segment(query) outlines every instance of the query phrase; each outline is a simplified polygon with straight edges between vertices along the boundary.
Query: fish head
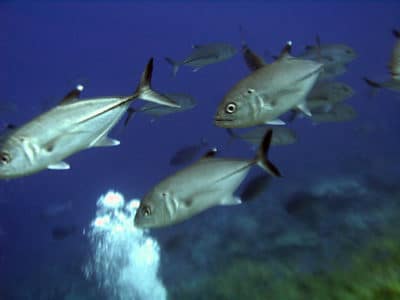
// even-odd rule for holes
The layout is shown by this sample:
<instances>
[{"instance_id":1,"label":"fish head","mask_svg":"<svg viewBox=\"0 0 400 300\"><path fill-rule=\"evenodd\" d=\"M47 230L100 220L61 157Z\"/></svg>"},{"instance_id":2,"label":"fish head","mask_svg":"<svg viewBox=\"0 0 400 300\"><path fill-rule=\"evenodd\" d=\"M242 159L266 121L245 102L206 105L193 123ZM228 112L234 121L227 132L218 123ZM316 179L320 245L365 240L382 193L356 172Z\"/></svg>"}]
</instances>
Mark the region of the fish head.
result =
<instances>
[{"instance_id":1,"label":"fish head","mask_svg":"<svg viewBox=\"0 0 400 300\"><path fill-rule=\"evenodd\" d=\"M252 115L252 104L257 102L260 97L255 89L239 85L233 88L224 98L218 107L217 112L214 118L214 124L219 127L228 128L233 128L246 127L254 125Z\"/></svg>"},{"instance_id":2,"label":"fish head","mask_svg":"<svg viewBox=\"0 0 400 300\"><path fill-rule=\"evenodd\" d=\"M142 200L139 207L136 212L134 220L134 225L139 228L153 228L166 226L171 224L166 204L166 200L168 197L168 193L164 192L152 191Z\"/></svg>"},{"instance_id":3,"label":"fish head","mask_svg":"<svg viewBox=\"0 0 400 300\"><path fill-rule=\"evenodd\" d=\"M31 172L30 167L29 157L25 154L23 144L25 138L19 137L17 138L13 138L7 139L4 143L0 144L0 178L12 178L27 174Z\"/></svg>"},{"instance_id":4,"label":"fish head","mask_svg":"<svg viewBox=\"0 0 400 300\"><path fill-rule=\"evenodd\" d=\"M344 44L333 44L327 46L325 50L323 47L321 51L322 57L330 58L331 62L334 63L346 64L349 63L354 60L357 56L357 54L353 48Z\"/></svg>"},{"instance_id":5,"label":"fish head","mask_svg":"<svg viewBox=\"0 0 400 300\"><path fill-rule=\"evenodd\" d=\"M231 45L226 45L225 49L224 50L224 56L228 58L233 56L237 54L238 50L237 48Z\"/></svg>"},{"instance_id":6,"label":"fish head","mask_svg":"<svg viewBox=\"0 0 400 300\"><path fill-rule=\"evenodd\" d=\"M342 52L342 57L344 58L341 60L345 62L343 63L348 63L354 60L357 56L357 55L356 51L352 48L346 45L342 45L342 47L340 48Z\"/></svg>"}]
</instances>

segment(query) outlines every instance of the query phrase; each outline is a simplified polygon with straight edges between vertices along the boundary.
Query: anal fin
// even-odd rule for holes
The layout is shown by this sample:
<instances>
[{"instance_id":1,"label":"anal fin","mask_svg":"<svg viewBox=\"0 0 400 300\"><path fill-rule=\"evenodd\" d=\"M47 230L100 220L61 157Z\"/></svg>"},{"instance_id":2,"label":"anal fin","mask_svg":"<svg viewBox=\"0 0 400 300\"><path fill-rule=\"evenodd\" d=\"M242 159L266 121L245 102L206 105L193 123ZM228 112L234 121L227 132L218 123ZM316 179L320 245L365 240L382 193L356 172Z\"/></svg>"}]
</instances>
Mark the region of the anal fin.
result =
<instances>
[{"instance_id":1,"label":"anal fin","mask_svg":"<svg viewBox=\"0 0 400 300\"><path fill-rule=\"evenodd\" d=\"M65 170L70 169L70 165L67 163L63 161L60 161L62 162L58 162L53 164L48 165L47 168L51 170Z\"/></svg>"},{"instance_id":2,"label":"anal fin","mask_svg":"<svg viewBox=\"0 0 400 300\"><path fill-rule=\"evenodd\" d=\"M273 120L265 122L265 124L270 125L285 125L287 124L283 121L279 119L274 119L276 120Z\"/></svg>"}]
</instances>

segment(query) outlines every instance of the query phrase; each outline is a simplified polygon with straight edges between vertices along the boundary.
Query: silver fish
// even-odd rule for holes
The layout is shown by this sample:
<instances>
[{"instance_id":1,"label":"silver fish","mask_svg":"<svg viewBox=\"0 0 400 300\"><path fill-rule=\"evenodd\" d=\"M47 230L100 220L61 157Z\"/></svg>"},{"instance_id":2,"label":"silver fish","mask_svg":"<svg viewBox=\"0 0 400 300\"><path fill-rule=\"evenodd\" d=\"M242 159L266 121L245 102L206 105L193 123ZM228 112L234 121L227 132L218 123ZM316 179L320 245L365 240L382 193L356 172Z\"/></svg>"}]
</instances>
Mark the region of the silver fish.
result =
<instances>
[{"instance_id":1,"label":"silver fish","mask_svg":"<svg viewBox=\"0 0 400 300\"><path fill-rule=\"evenodd\" d=\"M135 216L134 222L137 227L144 228L162 227L183 221L211 207L219 205L233 205L241 203L241 199L233 194L240 184L244 179L252 166L258 165L271 174L275 176L281 176L278 170L263 154L268 150L272 136L272 131L268 131L259 149L257 156L253 159L249 160L206 157L170 176L164 179L147 193L141 202Z\"/></svg>"},{"instance_id":2,"label":"silver fish","mask_svg":"<svg viewBox=\"0 0 400 300\"><path fill-rule=\"evenodd\" d=\"M323 80L332 79L340 75L341 75L347 71L347 65L357 57L357 54L354 49L347 45L343 44L321 44L319 36L316 36L316 45L306 46L304 54L299 55L300 58L307 59L311 59L319 62L324 64L324 68L320 75L319 80Z\"/></svg>"},{"instance_id":3,"label":"silver fish","mask_svg":"<svg viewBox=\"0 0 400 300\"><path fill-rule=\"evenodd\" d=\"M390 79L384 82L380 83L369 79L364 77L365 82L369 85L374 88L385 88L389 89L393 91L400 91L400 31L396 30L391 31L396 39L396 42L393 50L391 59L389 65L389 70L391 77Z\"/></svg>"},{"instance_id":4,"label":"silver fish","mask_svg":"<svg viewBox=\"0 0 400 300\"><path fill-rule=\"evenodd\" d=\"M344 83L328 81L329 82L319 82L314 86L310 92L307 97L307 105L310 110L313 110L322 107L331 106L339 102L346 100L354 95L354 90L348 85Z\"/></svg>"},{"instance_id":5,"label":"silver fish","mask_svg":"<svg viewBox=\"0 0 400 300\"><path fill-rule=\"evenodd\" d=\"M243 133L236 133L231 129L227 129L230 136L234 138L238 138L256 146L260 144L265 134L268 130L272 130L272 127L274 133L272 138L271 145L287 145L295 143L297 140L297 136L295 132L291 129L287 127L281 126L264 126L249 130Z\"/></svg>"},{"instance_id":6,"label":"silver fish","mask_svg":"<svg viewBox=\"0 0 400 300\"><path fill-rule=\"evenodd\" d=\"M199 45L193 45L193 51L188 57L181 61L175 61L167 56L165 59L168 63L172 65L173 69L173 75L175 76L180 66L186 66L193 67L194 72L207 65L217 63L228 59L232 57L237 53L237 49L233 46L229 44L223 43L209 43L211 44Z\"/></svg>"},{"instance_id":7,"label":"silver fish","mask_svg":"<svg viewBox=\"0 0 400 300\"><path fill-rule=\"evenodd\" d=\"M69 165L62 160L77 152L91 147L114 146L118 145L119 141L108 138L107 134L119 120L133 100L138 98L157 103L173 106L177 106L174 102L152 90L150 86L153 66L153 59L151 59L142 75L140 83L133 95L121 97L105 97L76 101L84 87L79 86L74 90L67 94L59 105L35 118L21 127L9 132L3 137L0 143L0 178L11 178L29 175L47 168L52 169L69 169Z\"/></svg>"},{"instance_id":8,"label":"silver fish","mask_svg":"<svg viewBox=\"0 0 400 300\"><path fill-rule=\"evenodd\" d=\"M298 56L304 59L310 59L318 61L324 63L325 65L336 64L340 64L345 65L349 63L354 60L358 56L354 49L347 45L343 44L321 44L319 36L316 36L316 45L310 45L306 46L304 53Z\"/></svg>"},{"instance_id":9,"label":"silver fish","mask_svg":"<svg viewBox=\"0 0 400 300\"><path fill-rule=\"evenodd\" d=\"M306 96L313 86L322 70L323 65L317 62L295 58L288 54L282 53L279 59L272 63L256 70L240 81L227 93L218 107L215 117L215 125L226 128L242 128L270 123L274 124L283 122L276 121L282 114L294 108L297 108L309 115L311 115L306 106Z\"/></svg>"},{"instance_id":10,"label":"silver fish","mask_svg":"<svg viewBox=\"0 0 400 300\"><path fill-rule=\"evenodd\" d=\"M339 122L344 122L353 120L357 115L357 113L352 106L349 105L344 103L338 103L332 107L329 111L323 112L313 112L312 119L314 123Z\"/></svg>"}]
</instances>

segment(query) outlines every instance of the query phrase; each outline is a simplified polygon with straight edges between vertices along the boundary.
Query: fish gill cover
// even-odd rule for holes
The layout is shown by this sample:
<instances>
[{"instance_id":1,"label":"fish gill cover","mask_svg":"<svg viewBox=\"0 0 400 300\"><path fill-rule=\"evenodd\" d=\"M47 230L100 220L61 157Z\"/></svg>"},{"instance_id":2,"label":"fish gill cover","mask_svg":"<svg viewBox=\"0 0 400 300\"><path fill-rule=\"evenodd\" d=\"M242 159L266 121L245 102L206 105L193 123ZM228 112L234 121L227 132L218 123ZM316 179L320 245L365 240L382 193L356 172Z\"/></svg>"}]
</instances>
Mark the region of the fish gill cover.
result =
<instances>
[{"instance_id":1,"label":"fish gill cover","mask_svg":"<svg viewBox=\"0 0 400 300\"><path fill-rule=\"evenodd\" d=\"M100 288L104 289L110 299L155 300L161 300L166 299L166 290L162 282L158 277L158 272L160 257L160 248L157 242L144 230L139 229L133 226L133 219L136 211L139 206L139 199L133 199L126 203L123 194L110 190L98 199L96 217L91 224L87 233L92 249L92 257L85 267L85 274L87 278L94 277Z\"/></svg>"}]
</instances>

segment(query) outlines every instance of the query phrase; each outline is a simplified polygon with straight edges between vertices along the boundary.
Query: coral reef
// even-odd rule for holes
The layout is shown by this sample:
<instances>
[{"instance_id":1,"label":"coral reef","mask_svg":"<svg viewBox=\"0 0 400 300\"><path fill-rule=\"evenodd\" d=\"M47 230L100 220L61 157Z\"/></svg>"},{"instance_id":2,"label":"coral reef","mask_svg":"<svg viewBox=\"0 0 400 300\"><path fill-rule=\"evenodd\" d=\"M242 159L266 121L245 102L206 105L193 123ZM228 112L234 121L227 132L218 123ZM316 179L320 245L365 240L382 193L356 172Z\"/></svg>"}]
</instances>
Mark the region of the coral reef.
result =
<instances>
[{"instance_id":1,"label":"coral reef","mask_svg":"<svg viewBox=\"0 0 400 300\"><path fill-rule=\"evenodd\" d=\"M227 299L231 300L240 299L269 300L299 300L304 299L333 300L400 300L400 242L398 238L398 231L391 230L370 239L359 251L354 250L347 258L345 262L330 269L311 273L295 271L288 266L280 265L273 265L254 260L234 259L217 274L195 285L175 292L174 299Z\"/></svg>"}]
</instances>

